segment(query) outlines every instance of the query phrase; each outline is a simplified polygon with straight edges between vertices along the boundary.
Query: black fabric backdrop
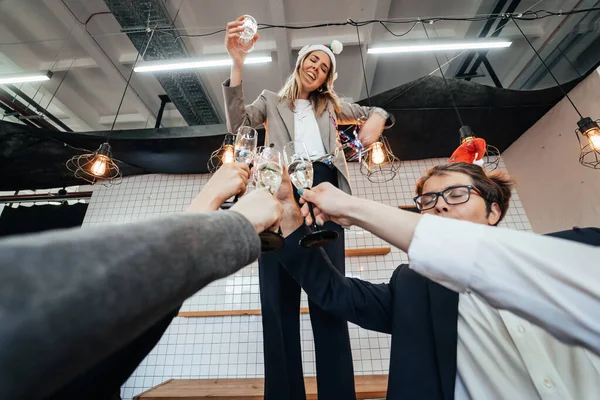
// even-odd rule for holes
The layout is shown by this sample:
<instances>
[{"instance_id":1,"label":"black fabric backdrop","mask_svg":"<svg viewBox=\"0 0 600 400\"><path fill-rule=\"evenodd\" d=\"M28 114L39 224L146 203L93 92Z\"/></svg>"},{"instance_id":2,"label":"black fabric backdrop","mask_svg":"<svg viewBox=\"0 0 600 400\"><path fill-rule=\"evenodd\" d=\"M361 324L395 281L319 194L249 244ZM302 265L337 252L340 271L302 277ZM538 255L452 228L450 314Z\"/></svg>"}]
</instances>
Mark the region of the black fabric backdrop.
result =
<instances>
[{"instance_id":1,"label":"black fabric backdrop","mask_svg":"<svg viewBox=\"0 0 600 400\"><path fill-rule=\"evenodd\" d=\"M89 204L78 203L73 205L50 205L26 207L21 206L17 208L5 206L0 217L0 237L12 235L39 232L52 229L68 228L81 226Z\"/></svg>"},{"instance_id":2,"label":"black fabric backdrop","mask_svg":"<svg viewBox=\"0 0 600 400\"><path fill-rule=\"evenodd\" d=\"M65 162L74 155L84 153L64 145L95 150L110 134L114 157L122 161L119 165L124 176L151 173L186 174L206 173L209 155L221 145L226 130L224 126L213 126L213 133L221 130L222 134L202 134L199 127L187 127L104 132L71 133L40 129L0 121L0 190L38 189L83 184L66 169ZM384 108L396 117L396 125L384 132L396 156L403 160L414 160L450 156L459 143L459 123L451 102L449 93L441 77L428 76L358 102ZM532 91L517 91L486 86L471 82L450 79L449 83L464 123L470 126L475 134L503 151L564 97L558 87ZM562 86L567 92L581 80L577 79ZM260 131L259 141L264 139L264 131ZM577 121L573 119L573 131Z\"/></svg>"}]
</instances>

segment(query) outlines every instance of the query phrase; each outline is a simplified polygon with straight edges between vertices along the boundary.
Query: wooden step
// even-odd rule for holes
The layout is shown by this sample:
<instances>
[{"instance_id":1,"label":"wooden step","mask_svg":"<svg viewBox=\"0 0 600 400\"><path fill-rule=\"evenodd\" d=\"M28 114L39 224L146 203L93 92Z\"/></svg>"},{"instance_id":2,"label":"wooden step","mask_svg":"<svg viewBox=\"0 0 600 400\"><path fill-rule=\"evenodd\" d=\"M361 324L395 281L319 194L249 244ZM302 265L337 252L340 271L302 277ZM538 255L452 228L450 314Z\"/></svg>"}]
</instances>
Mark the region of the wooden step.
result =
<instances>
[{"instance_id":1,"label":"wooden step","mask_svg":"<svg viewBox=\"0 0 600 400\"><path fill-rule=\"evenodd\" d=\"M179 317L193 318L202 317L211 317L234 316L261 315L262 313L260 309L248 309L246 310L226 310L204 311L180 311L178 314ZM300 308L300 314L309 314L309 308Z\"/></svg>"},{"instance_id":2,"label":"wooden step","mask_svg":"<svg viewBox=\"0 0 600 400\"><path fill-rule=\"evenodd\" d=\"M244 378L239 379L171 379L134 397L137 400L155 399L166 400L178 400L182 399L195 400L209 399L228 400L263 400L264 378ZM386 397L388 375L356 375L355 382L357 399L380 399ZM315 377L305 377L306 400L317 400L317 386Z\"/></svg>"},{"instance_id":3,"label":"wooden step","mask_svg":"<svg viewBox=\"0 0 600 400\"><path fill-rule=\"evenodd\" d=\"M391 249L390 247L385 247L381 248L367 248L345 249L345 257L367 256L386 255L390 253Z\"/></svg>"}]
</instances>

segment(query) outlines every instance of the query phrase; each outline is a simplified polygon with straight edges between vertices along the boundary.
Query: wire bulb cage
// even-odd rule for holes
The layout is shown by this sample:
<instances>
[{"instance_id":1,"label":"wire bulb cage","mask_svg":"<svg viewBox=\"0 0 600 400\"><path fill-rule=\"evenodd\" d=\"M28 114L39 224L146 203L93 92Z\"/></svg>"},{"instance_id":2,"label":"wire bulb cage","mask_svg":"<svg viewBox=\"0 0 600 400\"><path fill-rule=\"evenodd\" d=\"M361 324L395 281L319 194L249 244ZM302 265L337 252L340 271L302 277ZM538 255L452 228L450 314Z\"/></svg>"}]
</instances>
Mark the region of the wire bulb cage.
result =
<instances>
[{"instance_id":1,"label":"wire bulb cage","mask_svg":"<svg viewBox=\"0 0 600 400\"><path fill-rule=\"evenodd\" d=\"M598 124L600 120L593 121L590 117L585 117L578 121L578 127L575 131L580 147L580 155L579 160L580 164L586 167L594 169L600 169L600 128Z\"/></svg>"},{"instance_id":2,"label":"wire bulb cage","mask_svg":"<svg viewBox=\"0 0 600 400\"><path fill-rule=\"evenodd\" d=\"M235 134L227 133L221 146L216 150L212 153L207 163L207 167L210 173L214 173L224 164L231 163L235 161L235 154L234 150L235 138Z\"/></svg>"},{"instance_id":3,"label":"wire bulb cage","mask_svg":"<svg viewBox=\"0 0 600 400\"><path fill-rule=\"evenodd\" d=\"M104 142L97 150L92 153L88 153L72 157L67 161L66 166L76 177L84 180L91 184L101 180L105 186L112 185L116 185L122 183L122 174L115 161L119 161L112 158L112 154L111 147L108 142Z\"/></svg>"},{"instance_id":4,"label":"wire bulb cage","mask_svg":"<svg viewBox=\"0 0 600 400\"><path fill-rule=\"evenodd\" d=\"M393 153L387 139L382 135L379 140L370 145L363 156L360 166L360 173L364 176L371 182L376 183L382 183L390 181L394 179L402 163Z\"/></svg>"},{"instance_id":5,"label":"wire bulb cage","mask_svg":"<svg viewBox=\"0 0 600 400\"><path fill-rule=\"evenodd\" d=\"M487 172L491 172L495 170L499 167L501 154L499 149L492 145L486 144L486 152L483 158L483 167ZM470 127L465 125L459 129L460 135L460 143L461 145L470 140L477 138L477 137L473 132Z\"/></svg>"}]
</instances>

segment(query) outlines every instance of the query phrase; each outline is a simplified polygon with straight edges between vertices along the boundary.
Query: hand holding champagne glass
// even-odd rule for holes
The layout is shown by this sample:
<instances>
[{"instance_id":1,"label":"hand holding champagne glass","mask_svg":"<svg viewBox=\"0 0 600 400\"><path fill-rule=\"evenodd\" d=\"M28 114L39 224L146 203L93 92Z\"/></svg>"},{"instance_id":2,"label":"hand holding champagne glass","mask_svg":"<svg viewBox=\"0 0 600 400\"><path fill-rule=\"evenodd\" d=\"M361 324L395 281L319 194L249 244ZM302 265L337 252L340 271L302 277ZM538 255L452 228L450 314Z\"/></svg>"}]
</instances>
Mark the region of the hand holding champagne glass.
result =
<instances>
[{"instance_id":1,"label":"hand holding champagne glass","mask_svg":"<svg viewBox=\"0 0 600 400\"><path fill-rule=\"evenodd\" d=\"M242 26L243 30L240 34L239 40L241 45L241 49L246 52L249 52L253 50L255 40L254 39L258 29L258 25L256 20L252 16L248 15L244 15L242 22L243 22Z\"/></svg>"},{"instance_id":2,"label":"hand holding champagne glass","mask_svg":"<svg viewBox=\"0 0 600 400\"><path fill-rule=\"evenodd\" d=\"M273 195L278 191L282 181L282 174L283 170L280 152L271 147L259 147L256 152L254 169L256 174L256 185L257 189L265 188ZM261 240L261 251L266 252L278 250L284 246L284 239L281 234L270 231L264 231L259 235Z\"/></svg>"},{"instance_id":3,"label":"hand holding champagne glass","mask_svg":"<svg viewBox=\"0 0 600 400\"><path fill-rule=\"evenodd\" d=\"M309 189L312 187L314 174L313 167L309 154L303 142L295 141L287 143L284 149L284 156L292 184L299 190ZM321 247L338 238L338 233L331 230L321 230L316 224L312 204L308 203L309 211L313 219L312 229L312 233L302 238L300 242L301 246L309 248L314 247Z\"/></svg>"},{"instance_id":4,"label":"hand holding champagne glass","mask_svg":"<svg viewBox=\"0 0 600 400\"><path fill-rule=\"evenodd\" d=\"M258 25L255 19L251 16L247 15L242 15L234 21L229 22L226 27L225 44L228 53L235 64L242 65L248 54L253 48L255 43L258 39L259 35L257 33Z\"/></svg>"},{"instance_id":5,"label":"hand holding champagne glass","mask_svg":"<svg viewBox=\"0 0 600 400\"><path fill-rule=\"evenodd\" d=\"M254 155L257 144L258 135L255 129L247 126L243 126L238 129L235 140L234 149L235 161L245 163L251 168L254 160ZM233 202L226 202L220 207L223 209L229 209L237 200L238 196L236 195Z\"/></svg>"}]
</instances>

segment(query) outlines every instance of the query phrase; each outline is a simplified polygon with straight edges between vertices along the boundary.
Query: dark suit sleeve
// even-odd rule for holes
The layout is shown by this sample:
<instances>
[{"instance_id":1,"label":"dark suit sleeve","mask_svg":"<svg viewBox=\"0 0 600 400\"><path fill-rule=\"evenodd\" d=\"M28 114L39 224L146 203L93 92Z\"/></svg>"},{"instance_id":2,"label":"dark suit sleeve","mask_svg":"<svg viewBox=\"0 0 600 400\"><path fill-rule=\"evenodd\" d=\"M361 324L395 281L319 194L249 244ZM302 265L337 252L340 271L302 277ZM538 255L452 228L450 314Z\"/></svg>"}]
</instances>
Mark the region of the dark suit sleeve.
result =
<instances>
[{"instance_id":1,"label":"dark suit sleeve","mask_svg":"<svg viewBox=\"0 0 600 400\"><path fill-rule=\"evenodd\" d=\"M347 278L335 269L325 252L321 248L305 249L299 245L300 239L310 231L303 225L285 239L285 247L278 252L278 258L290 274L306 292L311 300L324 310L336 315L364 328L384 333L391 333L393 293L389 284L375 284L355 278Z\"/></svg>"},{"instance_id":2,"label":"dark suit sleeve","mask_svg":"<svg viewBox=\"0 0 600 400\"><path fill-rule=\"evenodd\" d=\"M585 244L596 246L600 246L600 228L590 227L585 228L575 228L568 230L546 234L550 236L567 240L569 240Z\"/></svg>"}]
</instances>

